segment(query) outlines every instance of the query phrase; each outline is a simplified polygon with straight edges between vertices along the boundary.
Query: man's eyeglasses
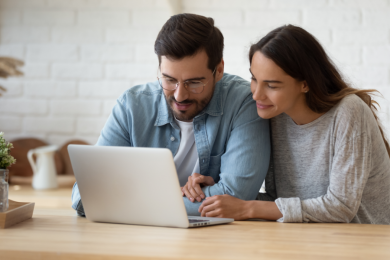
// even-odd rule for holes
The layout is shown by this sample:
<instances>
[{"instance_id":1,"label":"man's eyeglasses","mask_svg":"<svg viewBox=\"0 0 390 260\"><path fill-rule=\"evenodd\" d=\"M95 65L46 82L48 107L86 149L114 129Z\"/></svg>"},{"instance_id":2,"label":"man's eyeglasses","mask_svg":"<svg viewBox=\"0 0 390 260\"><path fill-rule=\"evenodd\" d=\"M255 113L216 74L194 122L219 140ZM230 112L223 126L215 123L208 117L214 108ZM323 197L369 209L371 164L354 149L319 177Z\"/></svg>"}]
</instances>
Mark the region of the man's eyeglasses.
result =
<instances>
[{"instance_id":1,"label":"man's eyeglasses","mask_svg":"<svg viewBox=\"0 0 390 260\"><path fill-rule=\"evenodd\" d=\"M189 80L183 82L185 88L192 93L199 94L203 92L205 85L209 82L204 83L203 81L199 80ZM176 90L180 83L181 82L169 77L162 76L164 77L157 77L159 83L162 88L169 91L173 91ZM214 77L214 74L216 70L216 68L215 68L212 74Z\"/></svg>"}]
</instances>

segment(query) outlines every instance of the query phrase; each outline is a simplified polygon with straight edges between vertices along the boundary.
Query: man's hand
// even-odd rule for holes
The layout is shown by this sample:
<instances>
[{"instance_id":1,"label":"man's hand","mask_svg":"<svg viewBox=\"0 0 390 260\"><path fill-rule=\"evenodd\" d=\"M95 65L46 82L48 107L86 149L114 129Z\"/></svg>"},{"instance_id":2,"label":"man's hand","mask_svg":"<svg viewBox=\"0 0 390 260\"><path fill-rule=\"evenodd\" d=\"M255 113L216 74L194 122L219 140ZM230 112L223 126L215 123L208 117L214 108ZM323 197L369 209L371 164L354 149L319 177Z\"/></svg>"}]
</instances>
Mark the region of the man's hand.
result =
<instances>
[{"instance_id":1,"label":"man's hand","mask_svg":"<svg viewBox=\"0 0 390 260\"><path fill-rule=\"evenodd\" d=\"M193 173L192 175L188 177L188 181L182 188L182 195L187 197L191 202L195 202L196 199L199 203L203 198L204 200L205 196L201 188L201 187L214 185L215 183L212 177L208 176L204 176L198 173Z\"/></svg>"},{"instance_id":2,"label":"man's hand","mask_svg":"<svg viewBox=\"0 0 390 260\"><path fill-rule=\"evenodd\" d=\"M236 220L242 220L250 218L250 201L246 201L238 199L232 196L224 194L226 195L218 195L206 198L201 205L198 210L201 214L202 217L208 217L229 218L233 218Z\"/></svg>"}]
</instances>

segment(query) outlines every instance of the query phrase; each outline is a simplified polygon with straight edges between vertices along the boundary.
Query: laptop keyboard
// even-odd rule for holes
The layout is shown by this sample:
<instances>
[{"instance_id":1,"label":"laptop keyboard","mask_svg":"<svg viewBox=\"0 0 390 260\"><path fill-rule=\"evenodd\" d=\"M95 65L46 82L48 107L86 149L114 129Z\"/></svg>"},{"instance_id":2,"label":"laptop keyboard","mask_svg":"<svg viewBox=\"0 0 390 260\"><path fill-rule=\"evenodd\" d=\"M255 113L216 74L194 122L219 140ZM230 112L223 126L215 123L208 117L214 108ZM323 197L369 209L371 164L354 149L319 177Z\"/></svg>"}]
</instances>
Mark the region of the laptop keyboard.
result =
<instances>
[{"instance_id":1,"label":"laptop keyboard","mask_svg":"<svg viewBox=\"0 0 390 260\"><path fill-rule=\"evenodd\" d=\"M189 219L189 223L195 223L204 222L208 222L211 220L197 219Z\"/></svg>"}]
</instances>

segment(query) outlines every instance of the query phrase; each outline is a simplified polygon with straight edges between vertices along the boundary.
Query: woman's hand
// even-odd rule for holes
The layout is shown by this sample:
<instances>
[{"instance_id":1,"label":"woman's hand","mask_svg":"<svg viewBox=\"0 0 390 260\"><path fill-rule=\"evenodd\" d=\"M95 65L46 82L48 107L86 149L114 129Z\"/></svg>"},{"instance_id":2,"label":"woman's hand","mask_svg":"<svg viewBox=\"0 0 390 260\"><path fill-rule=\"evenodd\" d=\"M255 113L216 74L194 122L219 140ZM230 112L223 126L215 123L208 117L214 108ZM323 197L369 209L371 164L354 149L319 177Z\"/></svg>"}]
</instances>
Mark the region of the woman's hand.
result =
<instances>
[{"instance_id":1,"label":"woman's hand","mask_svg":"<svg viewBox=\"0 0 390 260\"><path fill-rule=\"evenodd\" d=\"M209 176L204 176L198 173L193 173L192 175L188 177L188 181L182 188L182 195L187 197L191 202L195 202L195 199L199 202L206 197L202 190L201 187L208 186L213 186L215 183L213 178Z\"/></svg>"},{"instance_id":2,"label":"woman's hand","mask_svg":"<svg viewBox=\"0 0 390 260\"><path fill-rule=\"evenodd\" d=\"M198 210L201 214L202 217L210 217L229 218L233 218L236 220L242 220L250 218L250 211L251 207L250 205L250 201L246 201L238 199L229 195L219 195L206 198L201 205Z\"/></svg>"}]
</instances>

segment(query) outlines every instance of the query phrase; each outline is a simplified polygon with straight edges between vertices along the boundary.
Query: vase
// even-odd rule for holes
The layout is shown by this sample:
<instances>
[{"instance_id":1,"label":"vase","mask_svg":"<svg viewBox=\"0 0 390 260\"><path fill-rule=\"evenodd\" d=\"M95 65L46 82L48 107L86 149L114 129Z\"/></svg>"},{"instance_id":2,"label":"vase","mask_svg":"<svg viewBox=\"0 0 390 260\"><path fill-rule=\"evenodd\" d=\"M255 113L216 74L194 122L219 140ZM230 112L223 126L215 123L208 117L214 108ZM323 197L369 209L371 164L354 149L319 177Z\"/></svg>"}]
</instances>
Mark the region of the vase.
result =
<instances>
[{"instance_id":1,"label":"vase","mask_svg":"<svg viewBox=\"0 0 390 260\"><path fill-rule=\"evenodd\" d=\"M0 212L4 212L8 210L9 205L8 198L8 191L9 187L8 183L9 171L8 169L0 169Z\"/></svg>"}]
</instances>

